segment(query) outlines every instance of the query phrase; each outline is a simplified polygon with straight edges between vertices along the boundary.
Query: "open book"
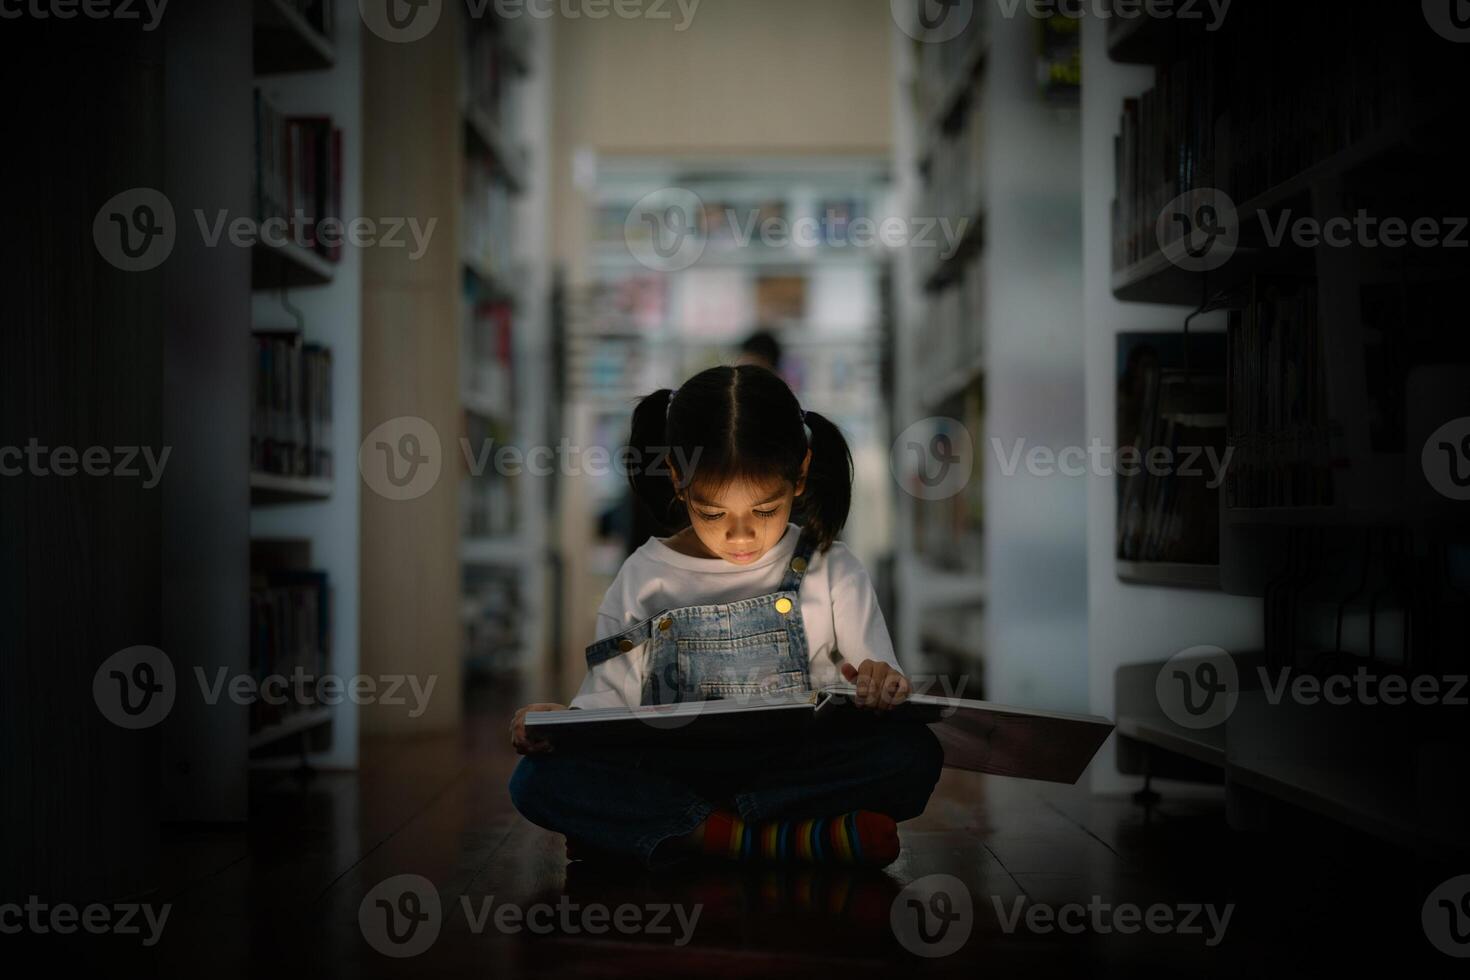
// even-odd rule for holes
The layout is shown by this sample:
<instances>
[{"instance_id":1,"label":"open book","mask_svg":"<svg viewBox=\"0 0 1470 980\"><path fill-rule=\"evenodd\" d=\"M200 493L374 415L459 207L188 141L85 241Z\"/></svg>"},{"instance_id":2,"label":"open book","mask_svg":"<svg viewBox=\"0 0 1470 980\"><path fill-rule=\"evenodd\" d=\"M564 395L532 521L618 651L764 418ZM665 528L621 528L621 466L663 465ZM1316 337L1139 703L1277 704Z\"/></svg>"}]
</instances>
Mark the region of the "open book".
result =
<instances>
[{"instance_id":1,"label":"open book","mask_svg":"<svg viewBox=\"0 0 1470 980\"><path fill-rule=\"evenodd\" d=\"M840 714L856 713L853 685L842 682L811 692L790 695L687 702L670 705L534 712L526 714L527 735L546 740L560 750L645 743L670 738L692 743L733 745L745 740L792 734ZM914 693L885 717L924 721L932 727L943 747L946 767L994 774L1075 784L1113 727L1106 719ZM873 715L873 724L883 724L884 717Z\"/></svg>"}]
</instances>

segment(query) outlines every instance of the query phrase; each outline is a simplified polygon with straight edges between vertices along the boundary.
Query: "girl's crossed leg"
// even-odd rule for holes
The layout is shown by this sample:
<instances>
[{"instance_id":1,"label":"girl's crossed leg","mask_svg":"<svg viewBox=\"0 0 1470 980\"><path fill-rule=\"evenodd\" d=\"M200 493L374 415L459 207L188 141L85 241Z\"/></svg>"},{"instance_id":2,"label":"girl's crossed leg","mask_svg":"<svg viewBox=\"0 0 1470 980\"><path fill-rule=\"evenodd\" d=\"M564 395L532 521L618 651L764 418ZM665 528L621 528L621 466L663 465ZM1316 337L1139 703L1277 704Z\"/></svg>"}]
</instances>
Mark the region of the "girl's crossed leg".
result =
<instances>
[{"instance_id":1,"label":"girl's crossed leg","mask_svg":"<svg viewBox=\"0 0 1470 980\"><path fill-rule=\"evenodd\" d=\"M797 739L744 748L736 759L719 750L682 747L645 751L531 755L521 761L510 781L511 800L526 819L597 851L632 857L647 865L671 863L698 850L741 858L770 858L886 864L897 855L897 839L892 824L921 814L936 783L943 760L938 740L925 724L880 718L857 717L825 721Z\"/></svg>"}]
</instances>

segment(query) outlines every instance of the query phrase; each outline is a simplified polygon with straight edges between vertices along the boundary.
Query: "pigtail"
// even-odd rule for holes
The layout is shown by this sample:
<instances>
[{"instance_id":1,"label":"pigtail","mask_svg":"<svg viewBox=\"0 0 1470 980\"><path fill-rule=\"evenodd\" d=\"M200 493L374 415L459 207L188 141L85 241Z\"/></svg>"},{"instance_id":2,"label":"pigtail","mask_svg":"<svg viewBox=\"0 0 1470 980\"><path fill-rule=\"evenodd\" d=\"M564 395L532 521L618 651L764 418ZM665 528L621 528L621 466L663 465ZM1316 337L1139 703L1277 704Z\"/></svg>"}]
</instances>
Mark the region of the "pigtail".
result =
<instances>
[{"instance_id":1,"label":"pigtail","mask_svg":"<svg viewBox=\"0 0 1470 980\"><path fill-rule=\"evenodd\" d=\"M849 514L852 493L853 467L850 449L839 428L831 421L815 412L806 411L805 421L811 432L810 447L812 457L808 469L805 490L798 500L801 523L807 531L816 537L820 551L825 552L840 532Z\"/></svg>"},{"instance_id":2,"label":"pigtail","mask_svg":"<svg viewBox=\"0 0 1470 980\"><path fill-rule=\"evenodd\" d=\"M669 389L660 389L640 400L633 412L629 445L635 454L628 470L628 480L636 501L645 508L649 517L666 533L681 526L669 457L670 441L667 428L670 401L675 392Z\"/></svg>"}]
</instances>

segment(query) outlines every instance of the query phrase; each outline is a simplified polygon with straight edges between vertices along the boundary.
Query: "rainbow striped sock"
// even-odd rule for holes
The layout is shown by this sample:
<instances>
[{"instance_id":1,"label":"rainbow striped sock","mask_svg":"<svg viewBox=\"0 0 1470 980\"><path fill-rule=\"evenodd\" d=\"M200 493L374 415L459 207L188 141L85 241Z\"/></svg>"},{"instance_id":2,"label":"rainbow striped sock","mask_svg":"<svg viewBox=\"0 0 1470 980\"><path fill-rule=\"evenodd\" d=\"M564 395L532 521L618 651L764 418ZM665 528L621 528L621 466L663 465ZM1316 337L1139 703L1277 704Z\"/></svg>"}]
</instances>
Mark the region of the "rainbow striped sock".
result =
<instances>
[{"instance_id":1,"label":"rainbow striped sock","mask_svg":"<svg viewBox=\"0 0 1470 980\"><path fill-rule=\"evenodd\" d=\"M749 822L727 811L715 810L695 832L697 848L705 855L739 861L786 861L806 863L884 866L896 859L900 846L895 822L887 815L869 811L855 811L835 816L808 819Z\"/></svg>"}]
</instances>

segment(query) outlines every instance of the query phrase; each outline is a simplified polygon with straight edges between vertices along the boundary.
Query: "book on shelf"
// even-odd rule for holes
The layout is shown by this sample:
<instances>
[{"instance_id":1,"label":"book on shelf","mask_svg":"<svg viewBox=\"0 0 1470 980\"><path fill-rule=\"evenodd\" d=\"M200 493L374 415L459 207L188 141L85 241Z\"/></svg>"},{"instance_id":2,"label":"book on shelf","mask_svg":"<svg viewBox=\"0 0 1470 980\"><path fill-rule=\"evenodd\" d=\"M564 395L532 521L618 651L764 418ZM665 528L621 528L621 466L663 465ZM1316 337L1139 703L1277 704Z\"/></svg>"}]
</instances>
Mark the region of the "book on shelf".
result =
<instances>
[{"instance_id":1,"label":"book on shelf","mask_svg":"<svg viewBox=\"0 0 1470 980\"><path fill-rule=\"evenodd\" d=\"M558 751L574 751L629 744L650 747L688 745L736 751L753 741L796 734L812 726L866 720L876 727L897 719L929 724L942 744L946 768L1075 784L1114 726L1106 719L917 693L881 717L862 713L855 705L856 692L851 684L837 683L811 692L683 702L668 705L529 712L524 719L528 736L548 740Z\"/></svg>"},{"instance_id":2,"label":"book on shelf","mask_svg":"<svg viewBox=\"0 0 1470 980\"><path fill-rule=\"evenodd\" d=\"M804 275L772 275L759 275L754 282L755 290L756 320L763 324L779 324L801 320L806 316L808 299L808 278Z\"/></svg>"},{"instance_id":3,"label":"book on shelf","mask_svg":"<svg viewBox=\"0 0 1470 980\"><path fill-rule=\"evenodd\" d=\"M490 415L503 421L511 418L514 413L514 350L513 346L514 312L512 305L506 300L476 300L472 296L466 298L461 312L464 326L461 365L463 391L473 398L474 411L482 415Z\"/></svg>"},{"instance_id":4,"label":"book on shelf","mask_svg":"<svg viewBox=\"0 0 1470 980\"><path fill-rule=\"evenodd\" d=\"M1453 399L1414 383L1415 378L1470 364L1470 339L1444 326L1459 319L1460 288L1453 278L1415 282L1370 280L1325 287L1321 279L1261 275L1251 280L1247 298L1229 317L1229 444L1234 455L1225 486L1227 508L1335 508L1387 514L1402 505L1406 479L1418 483L1423 436L1411 422L1411 416L1449 421L1461 414ZM1319 312L1323 288L1346 289L1351 299L1351 320L1328 329Z\"/></svg>"},{"instance_id":5,"label":"book on shelf","mask_svg":"<svg viewBox=\"0 0 1470 980\"><path fill-rule=\"evenodd\" d=\"M1220 190L1240 208L1348 149L1426 118L1451 119L1458 76L1450 73L1450 61L1419 57L1416 53L1435 41L1410 5L1343 9L1326 19L1308 5L1276 5L1232 9L1229 31L1182 35L1169 49L1174 58L1157 66L1155 85L1138 98L1124 99L1115 144L1115 193L1113 203L1113 268L1118 270L1146 259L1161 248L1155 228L1165 204L1190 191ZM1184 235L1183 225L1166 228L1166 246Z\"/></svg>"},{"instance_id":6,"label":"book on shelf","mask_svg":"<svg viewBox=\"0 0 1470 980\"><path fill-rule=\"evenodd\" d=\"M588 285L576 297L575 321L578 331L597 335L616 334L655 335L668 325L670 302L669 277L653 273L630 273L611 276Z\"/></svg>"},{"instance_id":7,"label":"book on shelf","mask_svg":"<svg viewBox=\"0 0 1470 980\"><path fill-rule=\"evenodd\" d=\"M503 285L515 280L512 248L514 224L510 189L494 161L488 156L474 156L467 160L463 168L461 242L463 253L475 266L475 271L486 270Z\"/></svg>"},{"instance_id":8,"label":"book on shelf","mask_svg":"<svg viewBox=\"0 0 1470 980\"><path fill-rule=\"evenodd\" d=\"M1121 333L1118 338L1117 434L1118 438L1116 558L1122 561L1214 565L1219 564L1219 480L1234 462L1226 454L1225 337L1220 334L1173 334ZM1125 461L1121 448L1132 450Z\"/></svg>"},{"instance_id":9,"label":"book on shelf","mask_svg":"<svg viewBox=\"0 0 1470 980\"><path fill-rule=\"evenodd\" d=\"M522 582L525 574L523 568L517 566L505 567L466 563L463 570L463 595L465 606L463 626L465 651L468 667L480 674L506 673L517 668L523 656L521 631L523 623Z\"/></svg>"},{"instance_id":10,"label":"book on shelf","mask_svg":"<svg viewBox=\"0 0 1470 980\"><path fill-rule=\"evenodd\" d=\"M305 342L298 333L254 333L255 356L252 363L251 472L281 476L326 479L334 476L332 358L331 350L323 345Z\"/></svg>"},{"instance_id":11,"label":"book on shelf","mask_svg":"<svg viewBox=\"0 0 1470 980\"><path fill-rule=\"evenodd\" d=\"M464 538L498 538L516 533L518 512L515 473L504 466L499 455L502 450L511 445L512 430L502 420L467 410L463 415L467 450L466 477L460 490L461 532Z\"/></svg>"},{"instance_id":12,"label":"book on shelf","mask_svg":"<svg viewBox=\"0 0 1470 980\"><path fill-rule=\"evenodd\" d=\"M319 223L330 219L339 224L342 218L342 133L326 116L288 116L280 112L260 87L254 90L254 138L252 208L266 242L282 237L333 262L340 261L343 235L340 228L331 236L318 236ZM280 226L280 234L266 234L271 226Z\"/></svg>"},{"instance_id":13,"label":"book on shelf","mask_svg":"<svg viewBox=\"0 0 1470 980\"><path fill-rule=\"evenodd\" d=\"M1228 328L1228 442L1233 458L1225 485L1226 507L1234 508L1330 506L1335 500L1333 430L1328 408L1328 384L1323 332L1317 309L1316 280L1260 277L1253 280L1244 307L1231 311Z\"/></svg>"},{"instance_id":14,"label":"book on shelf","mask_svg":"<svg viewBox=\"0 0 1470 980\"><path fill-rule=\"evenodd\" d=\"M288 683L299 669L309 679L322 676L328 669L333 635L331 591L326 571L299 569L253 570L251 577L250 608L250 670L258 685L270 677L285 677ZM251 730L255 731L285 721L292 713L311 707L287 697L281 705L263 697L252 700L250 711Z\"/></svg>"},{"instance_id":15,"label":"book on shelf","mask_svg":"<svg viewBox=\"0 0 1470 980\"><path fill-rule=\"evenodd\" d=\"M925 439L947 439L957 452L970 454L972 470L961 491L942 499L925 499L922 486L915 482L913 486L915 501L913 511L915 553L928 565L942 570L977 573L982 569L985 513L982 469L985 455L981 450L985 429L984 378L974 378L936 407L936 411L953 413L936 417ZM932 444L903 446L907 462L928 469L935 465ZM909 478L917 481L917 472Z\"/></svg>"}]
</instances>

